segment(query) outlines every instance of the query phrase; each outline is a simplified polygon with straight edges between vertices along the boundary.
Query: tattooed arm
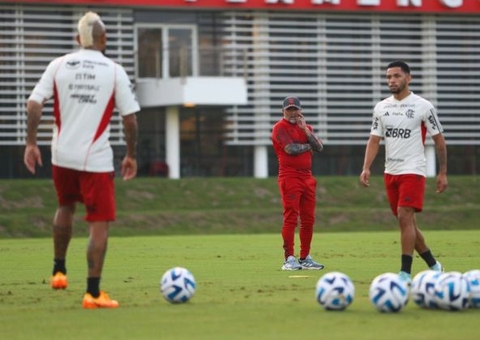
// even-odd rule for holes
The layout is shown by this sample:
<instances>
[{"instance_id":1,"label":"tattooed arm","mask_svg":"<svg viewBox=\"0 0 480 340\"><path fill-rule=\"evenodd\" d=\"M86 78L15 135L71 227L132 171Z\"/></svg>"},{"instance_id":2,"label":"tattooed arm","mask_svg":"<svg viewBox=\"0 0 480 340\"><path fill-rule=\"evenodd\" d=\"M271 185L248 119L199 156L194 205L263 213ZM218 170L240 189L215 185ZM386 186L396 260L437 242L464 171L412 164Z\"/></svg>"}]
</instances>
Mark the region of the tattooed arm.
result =
<instances>
[{"instance_id":1,"label":"tattooed arm","mask_svg":"<svg viewBox=\"0 0 480 340\"><path fill-rule=\"evenodd\" d=\"M298 126L304 130L309 142L308 144L311 146L311 150L315 152L319 152L323 151L323 144L319 138L309 129L303 116L304 115L300 115L297 122Z\"/></svg>"},{"instance_id":2,"label":"tattooed arm","mask_svg":"<svg viewBox=\"0 0 480 340\"><path fill-rule=\"evenodd\" d=\"M305 152L311 151L312 149L311 145L307 143L306 144L296 143L293 140L286 130L283 128L279 128L275 133L274 137L276 141L279 145L283 146L283 150L290 155L296 155L301 154Z\"/></svg>"},{"instance_id":3,"label":"tattooed arm","mask_svg":"<svg viewBox=\"0 0 480 340\"><path fill-rule=\"evenodd\" d=\"M284 149L287 154L292 155L297 155L312 150L312 148L310 144L305 144L294 143L286 145Z\"/></svg>"},{"instance_id":4,"label":"tattooed arm","mask_svg":"<svg viewBox=\"0 0 480 340\"><path fill-rule=\"evenodd\" d=\"M37 165L42 166L42 158L40 150L37 144L37 130L41 120L43 106L44 105L30 99L27 103L27 111L28 115L27 126L27 131L26 146L24 154L24 163L29 171L34 175L36 170L35 171Z\"/></svg>"},{"instance_id":5,"label":"tattooed arm","mask_svg":"<svg viewBox=\"0 0 480 340\"><path fill-rule=\"evenodd\" d=\"M125 139L127 146L126 154L121 164L121 174L124 180L127 181L134 178L137 173L137 166L136 155L137 139L138 129L136 115L134 114L131 114L123 116L123 123L124 129Z\"/></svg>"},{"instance_id":6,"label":"tattooed arm","mask_svg":"<svg viewBox=\"0 0 480 340\"><path fill-rule=\"evenodd\" d=\"M309 144L314 152L319 152L323 151L323 144L319 138L311 131L307 128L305 131L307 135L309 143Z\"/></svg>"}]
</instances>

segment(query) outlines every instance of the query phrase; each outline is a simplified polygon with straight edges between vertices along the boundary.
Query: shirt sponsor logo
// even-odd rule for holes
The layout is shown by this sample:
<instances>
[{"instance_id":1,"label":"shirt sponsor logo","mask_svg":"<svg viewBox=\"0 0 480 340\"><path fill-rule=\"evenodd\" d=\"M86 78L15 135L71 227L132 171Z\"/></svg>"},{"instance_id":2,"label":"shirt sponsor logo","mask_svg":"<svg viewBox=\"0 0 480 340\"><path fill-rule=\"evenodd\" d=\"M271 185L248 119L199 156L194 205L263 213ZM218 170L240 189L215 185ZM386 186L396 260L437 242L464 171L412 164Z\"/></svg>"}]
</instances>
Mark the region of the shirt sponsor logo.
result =
<instances>
[{"instance_id":1,"label":"shirt sponsor logo","mask_svg":"<svg viewBox=\"0 0 480 340\"><path fill-rule=\"evenodd\" d=\"M428 117L428 120L431 125L431 128L435 130L439 129L438 128L438 124L435 117L435 111L431 109L430 112L431 113Z\"/></svg>"},{"instance_id":2,"label":"shirt sponsor logo","mask_svg":"<svg viewBox=\"0 0 480 340\"><path fill-rule=\"evenodd\" d=\"M67 69L71 69L71 70L79 68L81 65L80 66L80 61L78 60L71 60L66 63L66 67Z\"/></svg>"},{"instance_id":3,"label":"shirt sponsor logo","mask_svg":"<svg viewBox=\"0 0 480 340\"><path fill-rule=\"evenodd\" d=\"M104 62L95 61L89 60L84 60L83 63L82 67L88 69L94 69L96 65L97 66L108 66L108 64Z\"/></svg>"},{"instance_id":4,"label":"shirt sponsor logo","mask_svg":"<svg viewBox=\"0 0 480 340\"><path fill-rule=\"evenodd\" d=\"M90 104L96 104L97 102L95 96L95 95L74 94L73 94L71 96L72 99L78 99L78 103L81 104L89 103Z\"/></svg>"},{"instance_id":5,"label":"shirt sponsor logo","mask_svg":"<svg viewBox=\"0 0 480 340\"><path fill-rule=\"evenodd\" d=\"M69 84L68 86L69 90L79 90L94 91L98 91L100 90L100 86L96 85L84 84Z\"/></svg>"},{"instance_id":6,"label":"shirt sponsor logo","mask_svg":"<svg viewBox=\"0 0 480 340\"><path fill-rule=\"evenodd\" d=\"M389 162L398 162L400 163L405 161L404 159L400 158L394 158L388 157L387 160Z\"/></svg>"},{"instance_id":7,"label":"shirt sponsor logo","mask_svg":"<svg viewBox=\"0 0 480 340\"><path fill-rule=\"evenodd\" d=\"M394 138L407 139L411 137L411 133L412 131L410 129L396 128L391 127L387 126L386 129L385 137L390 138Z\"/></svg>"},{"instance_id":8,"label":"shirt sponsor logo","mask_svg":"<svg viewBox=\"0 0 480 340\"><path fill-rule=\"evenodd\" d=\"M396 104L390 103L392 104L388 104L383 107L384 109L395 108L397 107L397 104Z\"/></svg>"},{"instance_id":9,"label":"shirt sponsor logo","mask_svg":"<svg viewBox=\"0 0 480 340\"><path fill-rule=\"evenodd\" d=\"M428 121L430 122L432 129L436 130L437 129L437 125L435 120L433 116L434 115L429 115L428 117Z\"/></svg>"}]
</instances>

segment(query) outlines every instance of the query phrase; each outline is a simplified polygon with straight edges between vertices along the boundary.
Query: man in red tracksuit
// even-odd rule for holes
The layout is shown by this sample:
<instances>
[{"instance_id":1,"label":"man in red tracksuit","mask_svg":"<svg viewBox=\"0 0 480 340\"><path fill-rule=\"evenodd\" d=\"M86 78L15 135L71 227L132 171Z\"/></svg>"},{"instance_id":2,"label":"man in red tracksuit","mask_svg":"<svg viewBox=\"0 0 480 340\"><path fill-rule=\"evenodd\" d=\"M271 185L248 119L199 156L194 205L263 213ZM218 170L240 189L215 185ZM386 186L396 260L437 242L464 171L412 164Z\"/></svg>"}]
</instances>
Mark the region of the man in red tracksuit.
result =
<instances>
[{"instance_id":1,"label":"man in red tracksuit","mask_svg":"<svg viewBox=\"0 0 480 340\"><path fill-rule=\"evenodd\" d=\"M312 154L323 151L323 145L320 139L315 135L311 126L307 125L303 116L300 100L294 96L287 96L283 102L283 118L274 125L271 138L279 163L278 182L283 204L283 220L282 235L285 261L281 270L298 270L302 269L319 270L325 268L322 264L315 262L309 254L313 235L313 229L315 218L316 194L316 180L312 175ZM300 216L300 254L298 262L295 257L294 248L295 230L297 225Z\"/></svg>"}]
</instances>

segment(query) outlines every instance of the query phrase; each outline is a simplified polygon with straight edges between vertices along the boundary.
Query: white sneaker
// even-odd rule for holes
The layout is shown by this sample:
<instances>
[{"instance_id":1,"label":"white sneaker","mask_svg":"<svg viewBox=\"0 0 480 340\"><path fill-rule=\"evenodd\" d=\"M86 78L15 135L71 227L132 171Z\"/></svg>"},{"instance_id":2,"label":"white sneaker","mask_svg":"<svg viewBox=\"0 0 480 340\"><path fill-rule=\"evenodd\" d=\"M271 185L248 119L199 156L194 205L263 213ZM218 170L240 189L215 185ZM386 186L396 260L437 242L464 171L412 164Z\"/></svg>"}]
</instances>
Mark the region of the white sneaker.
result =
<instances>
[{"instance_id":1,"label":"white sneaker","mask_svg":"<svg viewBox=\"0 0 480 340\"><path fill-rule=\"evenodd\" d=\"M303 260L299 260L299 264L301 265L302 269L313 270L320 270L324 268L324 265L319 263L315 262L310 255L306 255L308 256Z\"/></svg>"},{"instance_id":2,"label":"white sneaker","mask_svg":"<svg viewBox=\"0 0 480 340\"><path fill-rule=\"evenodd\" d=\"M289 271L297 270L301 270L302 268L302 267L298 262L294 256L289 256L284 263L282 267L282 270L291 270Z\"/></svg>"},{"instance_id":3,"label":"white sneaker","mask_svg":"<svg viewBox=\"0 0 480 340\"><path fill-rule=\"evenodd\" d=\"M412 286L411 285L412 280L411 278L411 274L408 273L403 271L400 271L398 275L401 281L405 282L408 287Z\"/></svg>"},{"instance_id":4,"label":"white sneaker","mask_svg":"<svg viewBox=\"0 0 480 340\"><path fill-rule=\"evenodd\" d=\"M437 261L435 265L431 266L430 269L438 272L442 272L443 274L444 270L444 269L441 263Z\"/></svg>"}]
</instances>

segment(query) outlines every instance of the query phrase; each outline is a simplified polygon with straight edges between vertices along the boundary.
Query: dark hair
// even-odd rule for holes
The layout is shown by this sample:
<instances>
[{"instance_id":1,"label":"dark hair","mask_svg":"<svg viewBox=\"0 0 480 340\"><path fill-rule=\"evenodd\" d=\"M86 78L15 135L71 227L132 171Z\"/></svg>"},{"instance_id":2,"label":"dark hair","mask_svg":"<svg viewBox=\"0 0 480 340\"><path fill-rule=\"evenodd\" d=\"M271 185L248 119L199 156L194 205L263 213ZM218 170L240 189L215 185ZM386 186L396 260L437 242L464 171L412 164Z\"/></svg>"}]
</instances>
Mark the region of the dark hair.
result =
<instances>
[{"instance_id":1,"label":"dark hair","mask_svg":"<svg viewBox=\"0 0 480 340\"><path fill-rule=\"evenodd\" d=\"M405 74L410 74L410 68L408 64L402 61L398 60L396 61L394 61L388 64L387 69L396 67L400 67Z\"/></svg>"}]
</instances>

